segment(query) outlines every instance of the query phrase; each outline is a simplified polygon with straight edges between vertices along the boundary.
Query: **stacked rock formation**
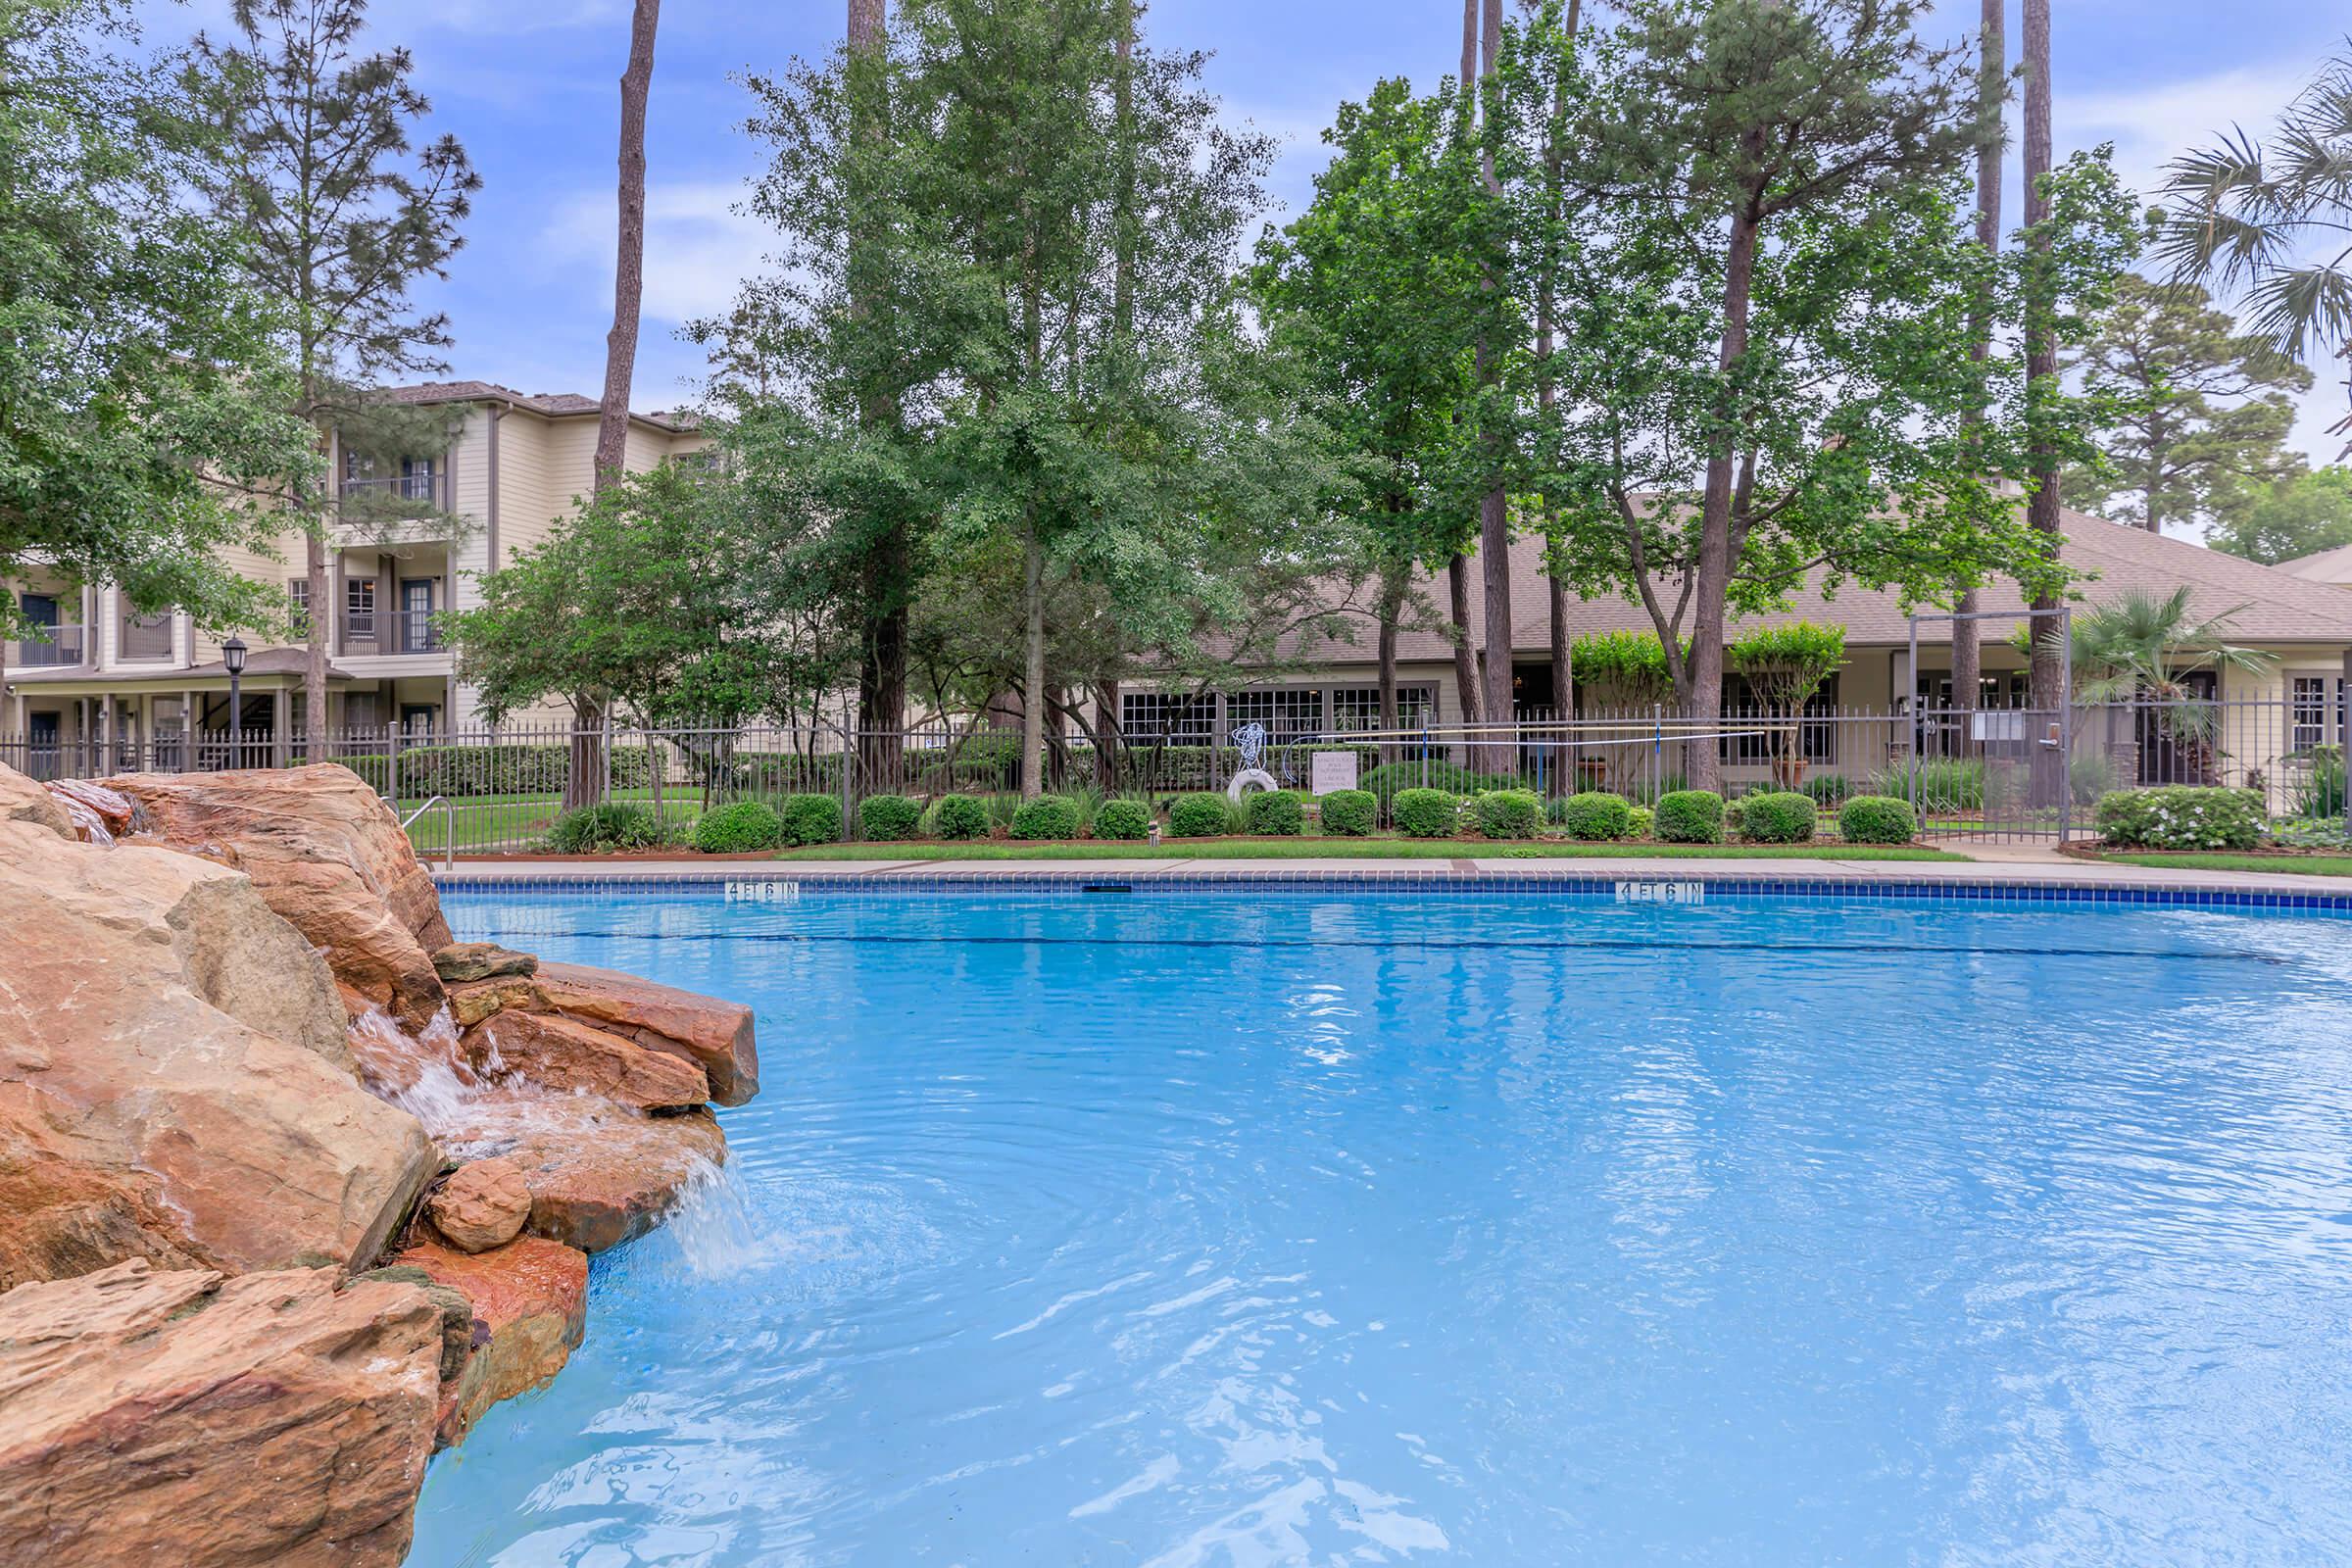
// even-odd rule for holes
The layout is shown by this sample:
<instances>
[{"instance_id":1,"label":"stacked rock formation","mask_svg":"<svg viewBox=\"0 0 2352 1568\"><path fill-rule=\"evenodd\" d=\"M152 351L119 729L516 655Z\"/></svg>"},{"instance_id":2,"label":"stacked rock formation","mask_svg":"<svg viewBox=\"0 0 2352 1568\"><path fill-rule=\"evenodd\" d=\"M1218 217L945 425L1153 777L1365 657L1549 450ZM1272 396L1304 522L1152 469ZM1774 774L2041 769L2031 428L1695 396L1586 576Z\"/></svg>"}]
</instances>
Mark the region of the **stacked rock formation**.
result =
<instances>
[{"instance_id":1,"label":"stacked rock formation","mask_svg":"<svg viewBox=\"0 0 2352 1568\"><path fill-rule=\"evenodd\" d=\"M709 1103L739 1104L758 1088L749 1009L630 978L452 939L429 877L384 804L348 770L322 765L280 772L124 777L56 795L0 767L0 1561L398 1564L415 1495L431 1446L460 1441L489 1405L553 1377L585 1329L586 1253L641 1234L725 1154Z\"/></svg>"}]
</instances>

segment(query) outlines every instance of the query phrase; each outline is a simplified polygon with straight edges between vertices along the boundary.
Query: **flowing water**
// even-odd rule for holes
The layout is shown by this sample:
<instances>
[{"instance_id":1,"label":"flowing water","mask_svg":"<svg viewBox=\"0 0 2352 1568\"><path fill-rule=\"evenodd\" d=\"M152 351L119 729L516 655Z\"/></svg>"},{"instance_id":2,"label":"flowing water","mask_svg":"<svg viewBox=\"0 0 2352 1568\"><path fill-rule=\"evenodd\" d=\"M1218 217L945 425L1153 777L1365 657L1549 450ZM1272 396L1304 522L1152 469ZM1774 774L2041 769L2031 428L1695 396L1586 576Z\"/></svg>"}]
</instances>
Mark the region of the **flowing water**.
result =
<instances>
[{"instance_id":1,"label":"flowing water","mask_svg":"<svg viewBox=\"0 0 2352 1568\"><path fill-rule=\"evenodd\" d=\"M498 1407L429 1473L411 1562L422 1568L780 1565L2165 1563L2299 1564L2344 1560L2352 1522L2352 921L2220 911L1797 901L1628 908L1554 896L1292 891L1202 895L822 895L772 906L689 895L454 895L459 931L754 1002L759 1008L763 1093L724 1117L734 1154L666 1228L594 1262L588 1342L550 1389Z\"/></svg>"}]
</instances>

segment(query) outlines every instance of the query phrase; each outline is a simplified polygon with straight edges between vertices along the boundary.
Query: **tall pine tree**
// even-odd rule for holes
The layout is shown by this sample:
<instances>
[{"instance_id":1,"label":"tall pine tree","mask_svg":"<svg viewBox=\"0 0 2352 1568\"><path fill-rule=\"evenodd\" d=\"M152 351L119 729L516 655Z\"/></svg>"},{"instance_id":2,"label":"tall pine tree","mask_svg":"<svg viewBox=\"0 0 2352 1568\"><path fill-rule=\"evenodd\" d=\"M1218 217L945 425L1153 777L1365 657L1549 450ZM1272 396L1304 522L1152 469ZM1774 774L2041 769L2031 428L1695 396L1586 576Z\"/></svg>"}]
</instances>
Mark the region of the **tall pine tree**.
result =
<instances>
[{"instance_id":1,"label":"tall pine tree","mask_svg":"<svg viewBox=\"0 0 2352 1568\"><path fill-rule=\"evenodd\" d=\"M356 53L366 20L367 0L233 0L233 39L197 38L187 76L189 90L220 136L220 153L196 177L217 214L250 240L243 261L253 287L280 310L287 323L296 382L293 414L317 430L321 448L336 441L390 457L416 433L417 421L368 396L387 377L446 369L439 353L450 342L445 315L424 310L413 296L417 283L443 276L480 182L460 143L446 134L416 147L411 139L430 105L412 83L412 60L405 49ZM315 747L327 732L328 564L339 508L335 477L320 468L287 475L281 499L305 536L309 603L305 722Z\"/></svg>"}]
</instances>

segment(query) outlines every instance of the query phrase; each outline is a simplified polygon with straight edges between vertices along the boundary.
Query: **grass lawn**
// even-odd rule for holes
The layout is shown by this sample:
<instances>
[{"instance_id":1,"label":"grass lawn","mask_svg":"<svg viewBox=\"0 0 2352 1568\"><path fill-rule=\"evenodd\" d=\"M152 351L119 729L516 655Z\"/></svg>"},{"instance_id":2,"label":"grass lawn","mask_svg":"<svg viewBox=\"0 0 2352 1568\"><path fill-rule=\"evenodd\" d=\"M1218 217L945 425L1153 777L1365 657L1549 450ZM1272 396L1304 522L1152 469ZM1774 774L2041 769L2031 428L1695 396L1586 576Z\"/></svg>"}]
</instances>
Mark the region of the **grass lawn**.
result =
<instances>
[{"instance_id":1,"label":"grass lawn","mask_svg":"<svg viewBox=\"0 0 2352 1568\"><path fill-rule=\"evenodd\" d=\"M2154 853L2107 853L2098 857L2103 861L2168 869L2200 869L2335 876L2352 876L2352 855L2321 855L2297 856L2236 854L2218 852L2158 852Z\"/></svg>"},{"instance_id":2,"label":"grass lawn","mask_svg":"<svg viewBox=\"0 0 2352 1568\"><path fill-rule=\"evenodd\" d=\"M1717 858L1961 861L1965 856L1920 847L1852 846L1833 843L1804 846L1654 844L1547 841L1534 843L1387 838L1353 839L1303 837L1293 839L1170 840L1157 847L1133 841L1095 841L1017 843L1004 840L829 845L781 852L782 860L973 860L1393 858L1399 859L1511 858Z\"/></svg>"},{"instance_id":3,"label":"grass lawn","mask_svg":"<svg viewBox=\"0 0 2352 1568\"><path fill-rule=\"evenodd\" d=\"M537 792L453 798L455 850L459 853L530 849L536 847L562 809L559 797ZM452 834L452 820L437 805L408 825L408 835L418 856L435 856L443 852L445 834ZM701 812L699 790L670 788L664 791L663 818L683 831ZM614 789L610 799L651 806L651 789ZM422 800L405 799L398 803L400 816L415 811Z\"/></svg>"}]
</instances>

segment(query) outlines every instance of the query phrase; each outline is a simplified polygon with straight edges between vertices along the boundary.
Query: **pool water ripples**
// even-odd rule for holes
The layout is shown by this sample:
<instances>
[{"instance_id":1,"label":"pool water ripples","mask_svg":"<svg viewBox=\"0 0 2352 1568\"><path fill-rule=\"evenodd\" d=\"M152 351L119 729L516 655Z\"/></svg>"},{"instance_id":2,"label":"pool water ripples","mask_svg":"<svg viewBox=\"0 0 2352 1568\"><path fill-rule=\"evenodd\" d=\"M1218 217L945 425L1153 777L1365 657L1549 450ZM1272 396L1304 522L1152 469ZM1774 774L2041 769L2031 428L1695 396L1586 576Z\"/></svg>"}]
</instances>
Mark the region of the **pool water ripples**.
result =
<instances>
[{"instance_id":1,"label":"pool water ripples","mask_svg":"<svg viewBox=\"0 0 2352 1568\"><path fill-rule=\"evenodd\" d=\"M458 893L449 906L465 937L527 928L539 950L757 1004L763 1093L724 1117L733 1153L667 1228L595 1261L588 1343L549 1390L497 1408L429 1476L413 1562L420 1565L1131 1564L2322 1561L2352 1532L2352 922L2190 910L1789 904L1633 908L1562 901L1319 892L1142 900L910 895L764 906L699 898Z\"/></svg>"}]
</instances>

